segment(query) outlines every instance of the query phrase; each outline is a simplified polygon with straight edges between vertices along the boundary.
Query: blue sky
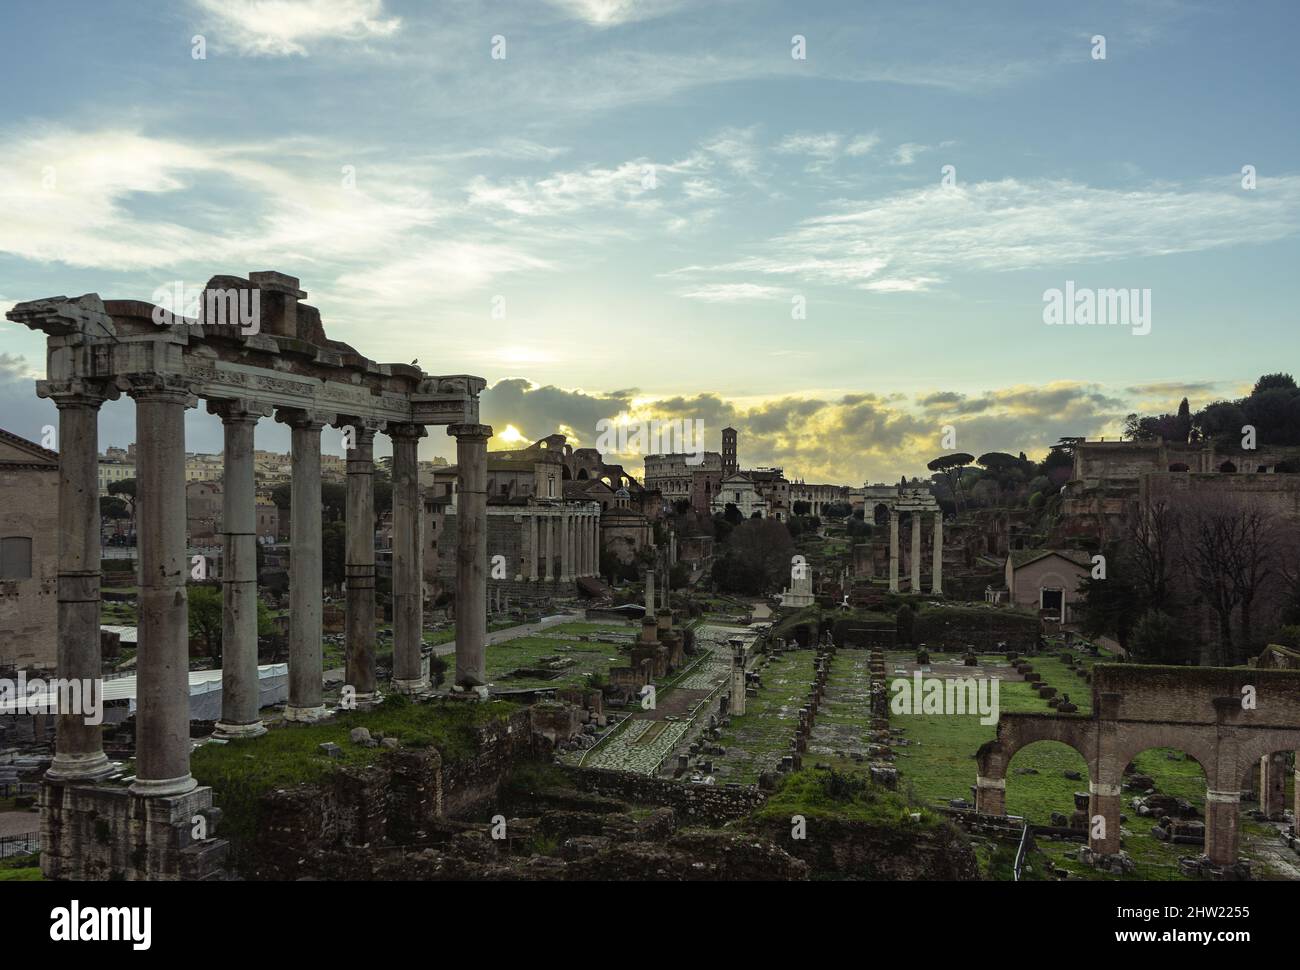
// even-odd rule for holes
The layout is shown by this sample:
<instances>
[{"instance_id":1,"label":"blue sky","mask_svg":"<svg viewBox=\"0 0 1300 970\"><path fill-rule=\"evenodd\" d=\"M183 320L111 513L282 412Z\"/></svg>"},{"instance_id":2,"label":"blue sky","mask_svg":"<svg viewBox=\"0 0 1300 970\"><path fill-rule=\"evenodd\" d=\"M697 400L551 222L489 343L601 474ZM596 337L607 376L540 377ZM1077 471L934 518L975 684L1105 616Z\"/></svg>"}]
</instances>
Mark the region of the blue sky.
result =
<instances>
[{"instance_id":1,"label":"blue sky","mask_svg":"<svg viewBox=\"0 0 1300 970\"><path fill-rule=\"evenodd\" d=\"M1262 372L1289 368L1298 340L1293 289L1300 215L1295 3L800 3L597 0L426 3L395 0L178 0L170 3L7 0L0 40L0 144L8 173L0 189L0 305L60 293L144 298L168 282L269 268L299 276L331 335L380 360L419 361L430 373L478 373L489 380L483 415L512 440L563 430L592 445L601 416L703 418L712 448L725 423L740 428L742 462L782 464L792 476L853 483L919 473L951 423L962 451L1040 451L1062 434L1117 435L1125 413L1237 395ZM1124 327L1046 327L1043 291L1072 279L1080 287L1150 289L1152 332L1140 338ZM0 326L0 424L35 438L52 409L32 397L30 381L43 370L43 343L14 324ZM219 449L217 419L191 414L190 449ZM105 410L103 437L130 439L130 403ZM280 448L284 431L265 421L259 443ZM441 435L430 436L427 453L451 454ZM793 35L806 37L806 59L791 57ZM1256 188L1242 188L1242 166L1255 166ZM1105 36L1106 59L1094 59L1094 35ZM492 58L493 37L505 38L505 58Z\"/></svg>"}]
</instances>

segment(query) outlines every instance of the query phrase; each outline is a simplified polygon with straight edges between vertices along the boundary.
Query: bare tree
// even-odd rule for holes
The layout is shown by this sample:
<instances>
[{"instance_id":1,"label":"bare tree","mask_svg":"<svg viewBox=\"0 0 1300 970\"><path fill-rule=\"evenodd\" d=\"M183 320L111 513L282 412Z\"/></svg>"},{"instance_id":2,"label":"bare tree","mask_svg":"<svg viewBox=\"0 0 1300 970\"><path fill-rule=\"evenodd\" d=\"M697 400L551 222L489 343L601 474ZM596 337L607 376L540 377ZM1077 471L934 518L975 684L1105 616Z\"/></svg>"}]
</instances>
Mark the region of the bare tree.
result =
<instances>
[{"instance_id":1,"label":"bare tree","mask_svg":"<svg viewBox=\"0 0 1300 970\"><path fill-rule=\"evenodd\" d=\"M1127 529L1128 557L1140 588L1141 598L1149 609L1166 611L1172 595L1173 571L1177 563L1177 555L1179 528L1179 510L1169 498L1147 496L1131 512Z\"/></svg>"},{"instance_id":2,"label":"bare tree","mask_svg":"<svg viewBox=\"0 0 1300 970\"><path fill-rule=\"evenodd\" d=\"M1185 514L1180 517L1181 561L1194 587L1217 616L1219 632L1218 650L1212 654L1208 643L1202 651L1202 663L1242 664L1254 646L1254 610L1257 600L1279 578L1276 534L1277 526L1272 515L1257 505L1220 496L1206 496L1189 503ZM1238 646L1232 635L1232 616L1238 609L1241 616L1241 638Z\"/></svg>"}]
</instances>

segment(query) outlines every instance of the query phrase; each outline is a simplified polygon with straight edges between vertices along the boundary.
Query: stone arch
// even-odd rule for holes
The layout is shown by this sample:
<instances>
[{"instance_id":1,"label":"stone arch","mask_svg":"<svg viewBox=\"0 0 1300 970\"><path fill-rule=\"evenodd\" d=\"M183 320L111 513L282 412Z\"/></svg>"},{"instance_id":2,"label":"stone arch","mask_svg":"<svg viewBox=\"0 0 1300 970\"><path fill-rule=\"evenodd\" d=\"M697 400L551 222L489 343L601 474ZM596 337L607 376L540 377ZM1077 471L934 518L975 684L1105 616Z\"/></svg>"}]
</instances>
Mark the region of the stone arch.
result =
<instances>
[{"instance_id":1,"label":"stone arch","mask_svg":"<svg viewBox=\"0 0 1300 970\"><path fill-rule=\"evenodd\" d=\"M579 469L577 476L577 480L588 480L589 476L586 467Z\"/></svg>"},{"instance_id":2,"label":"stone arch","mask_svg":"<svg viewBox=\"0 0 1300 970\"><path fill-rule=\"evenodd\" d=\"M872 520L875 525L887 525L889 520L890 508L886 503L881 502L876 504L872 510Z\"/></svg>"},{"instance_id":3,"label":"stone arch","mask_svg":"<svg viewBox=\"0 0 1300 970\"><path fill-rule=\"evenodd\" d=\"M1206 737L1204 731L1189 730L1177 725L1164 726L1145 724L1125 730L1104 765L1106 775L1121 777L1126 767L1140 755L1152 749L1167 748L1178 750L1198 764L1203 771L1208 789L1220 788L1216 753L1217 742L1214 737ZM1238 782L1235 776L1227 779L1228 787L1234 787Z\"/></svg>"},{"instance_id":4,"label":"stone arch","mask_svg":"<svg viewBox=\"0 0 1300 970\"><path fill-rule=\"evenodd\" d=\"M1231 460L1223 462L1217 470L1221 473L1233 473L1237 472L1237 467Z\"/></svg>"},{"instance_id":5,"label":"stone arch","mask_svg":"<svg viewBox=\"0 0 1300 970\"><path fill-rule=\"evenodd\" d=\"M1173 472L1185 472L1189 471L1189 467L1186 463L1180 462L1173 462L1168 467L1168 471Z\"/></svg>"}]
</instances>

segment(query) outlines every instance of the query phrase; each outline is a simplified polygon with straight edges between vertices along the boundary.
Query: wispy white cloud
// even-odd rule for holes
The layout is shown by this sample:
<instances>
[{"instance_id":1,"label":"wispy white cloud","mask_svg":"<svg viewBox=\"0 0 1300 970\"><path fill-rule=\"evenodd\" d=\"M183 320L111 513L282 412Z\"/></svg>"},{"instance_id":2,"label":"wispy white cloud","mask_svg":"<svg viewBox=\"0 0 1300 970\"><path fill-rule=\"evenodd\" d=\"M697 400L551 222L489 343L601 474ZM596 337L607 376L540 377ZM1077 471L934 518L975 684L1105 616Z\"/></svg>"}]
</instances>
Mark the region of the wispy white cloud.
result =
<instances>
[{"instance_id":1,"label":"wispy white cloud","mask_svg":"<svg viewBox=\"0 0 1300 970\"><path fill-rule=\"evenodd\" d=\"M731 303L764 301L783 297L788 292L785 288L749 283L734 283L730 284L712 284L700 286L680 293L683 297L709 303Z\"/></svg>"},{"instance_id":2,"label":"wispy white cloud","mask_svg":"<svg viewBox=\"0 0 1300 970\"><path fill-rule=\"evenodd\" d=\"M549 4L574 18L596 27L611 27L626 23L656 18L671 12L682 5L683 0L546 0Z\"/></svg>"},{"instance_id":3,"label":"wispy white cloud","mask_svg":"<svg viewBox=\"0 0 1300 970\"><path fill-rule=\"evenodd\" d=\"M805 220L794 229L759 246L760 252L728 263L679 269L678 276L731 273L785 276L826 284L858 286L878 291L909 292L937 285L957 271L1004 271L1162 255L1272 242L1300 233L1300 176L1283 176L1260 182L1257 192L1242 192L1234 177L1181 184L1157 183L1132 192L1093 187L1069 180L1003 180L944 187L937 184L870 201L838 204L837 211Z\"/></svg>"},{"instance_id":4,"label":"wispy white cloud","mask_svg":"<svg viewBox=\"0 0 1300 970\"><path fill-rule=\"evenodd\" d=\"M198 8L212 18L211 23L216 29L207 40L219 44L228 39L239 52L250 55L281 56L308 55L307 44L326 40L359 41L393 36L402 26L401 18L385 16L384 0L194 0Z\"/></svg>"}]
</instances>

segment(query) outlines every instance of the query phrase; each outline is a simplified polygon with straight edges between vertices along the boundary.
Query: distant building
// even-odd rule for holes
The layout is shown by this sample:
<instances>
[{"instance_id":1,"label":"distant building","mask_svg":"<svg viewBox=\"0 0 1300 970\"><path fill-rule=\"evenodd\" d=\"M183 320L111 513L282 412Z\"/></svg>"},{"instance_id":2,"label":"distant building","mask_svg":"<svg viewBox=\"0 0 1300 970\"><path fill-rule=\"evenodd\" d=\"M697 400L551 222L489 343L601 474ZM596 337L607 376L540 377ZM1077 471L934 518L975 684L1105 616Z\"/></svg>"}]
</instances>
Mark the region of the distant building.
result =
<instances>
[{"instance_id":1,"label":"distant building","mask_svg":"<svg viewBox=\"0 0 1300 970\"><path fill-rule=\"evenodd\" d=\"M1085 598L1078 590L1080 583L1090 575L1091 560L1088 554L1072 550L1035 549L1014 551L1007 557L1005 565L1005 579L1010 605L1050 614L1050 618L1062 623L1074 622L1073 608Z\"/></svg>"},{"instance_id":2,"label":"distant building","mask_svg":"<svg viewBox=\"0 0 1300 970\"><path fill-rule=\"evenodd\" d=\"M723 479L718 492L714 495L711 510L714 514L725 513L727 505L734 505L745 519L768 516L769 508L767 500L760 494L748 472L738 472Z\"/></svg>"},{"instance_id":3,"label":"distant building","mask_svg":"<svg viewBox=\"0 0 1300 970\"><path fill-rule=\"evenodd\" d=\"M56 661L59 520L58 513L59 468L58 454L12 433L0 430L0 666L54 668Z\"/></svg>"}]
</instances>

